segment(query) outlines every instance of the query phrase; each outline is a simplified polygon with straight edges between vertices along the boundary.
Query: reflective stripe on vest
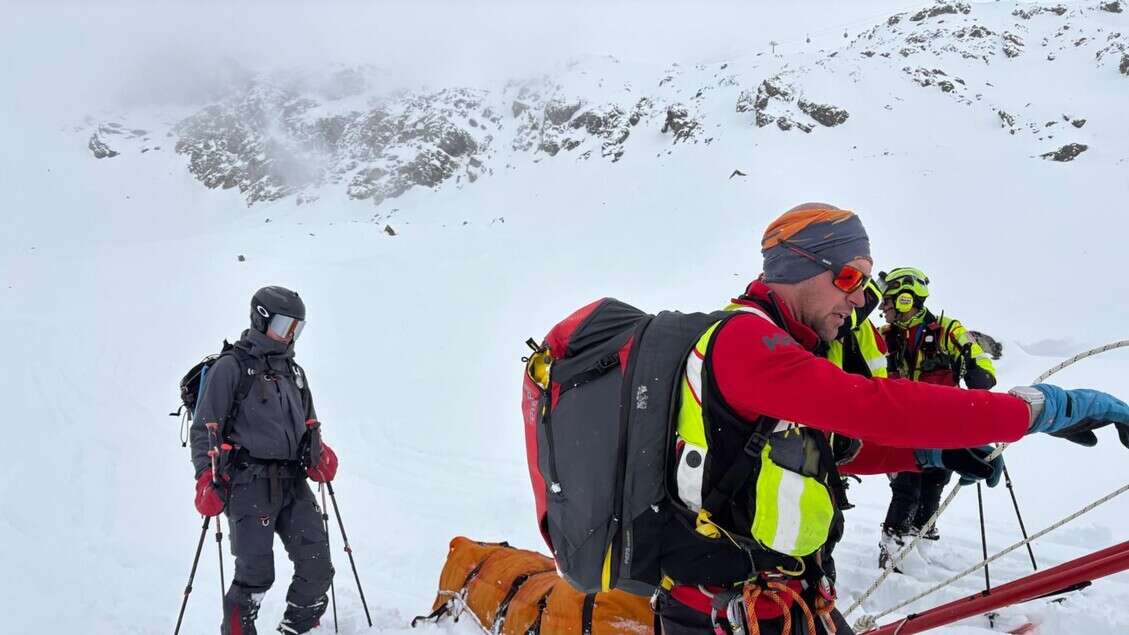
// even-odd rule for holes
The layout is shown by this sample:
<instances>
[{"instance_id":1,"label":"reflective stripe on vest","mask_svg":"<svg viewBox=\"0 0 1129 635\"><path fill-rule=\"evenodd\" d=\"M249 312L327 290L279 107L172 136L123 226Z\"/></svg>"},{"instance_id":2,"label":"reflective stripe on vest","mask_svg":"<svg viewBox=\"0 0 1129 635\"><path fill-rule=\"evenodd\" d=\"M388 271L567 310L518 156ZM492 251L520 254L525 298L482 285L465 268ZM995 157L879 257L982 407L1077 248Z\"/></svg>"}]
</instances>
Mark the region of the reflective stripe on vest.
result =
<instances>
[{"instance_id":1,"label":"reflective stripe on vest","mask_svg":"<svg viewBox=\"0 0 1129 635\"><path fill-rule=\"evenodd\" d=\"M818 480L781 467L769 458L772 448L772 441L761 451L761 463L756 484L756 507L751 533L762 544L778 552L796 556L803 556L814 552L826 542L834 514L834 509L828 489ZM780 425L794 426L797 431L801 426L784 422Z\"/></svg>"},{"instance_id":2,"label":"reflective stripe on vest","mask_svg":"<svg viewBox=\"0 0 1129 635\"><path fill-rule=\"evenodd\" d=\"M834 514L834 508L827 487L816 479L782 467L769 458L774 442L803 441L802 425L781 421L774 430L772 437L761 453L761 467L755 475L756 505L749 534L766 547L787 555L806 556L825 544ZM677 433L680 450L675 478L678 496L689 510L696 512L701 509L703 478L708 452L702 403L703 399L702 375L706 352L720 320L704 332L688 355L681 387L681 403L678 414ZM758 308L741 305L729 305L726 310L739 310L755 314L771 323L770 317ZM786 435L796 435L796 440L789 439Z\"/></svg>"}]
</instances>

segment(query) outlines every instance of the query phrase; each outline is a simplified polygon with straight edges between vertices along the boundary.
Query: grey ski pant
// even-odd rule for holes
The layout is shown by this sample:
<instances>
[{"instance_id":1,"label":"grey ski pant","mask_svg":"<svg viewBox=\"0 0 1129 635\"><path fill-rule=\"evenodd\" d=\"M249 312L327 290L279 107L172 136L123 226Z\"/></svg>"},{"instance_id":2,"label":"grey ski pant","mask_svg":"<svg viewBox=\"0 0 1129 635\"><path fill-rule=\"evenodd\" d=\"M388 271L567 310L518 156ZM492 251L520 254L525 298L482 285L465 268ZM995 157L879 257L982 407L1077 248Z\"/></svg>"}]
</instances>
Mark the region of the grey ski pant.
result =
<instances>
[{"instance_id":1,"label":"grey ski pant","mask_svg":"<svg viewBox=\"0 0 1129 635\"><path fill-rule=\"evenodd\" d=\"M253 602L256 606L261 595L272 586L275 576L273 545L275 533L279 536L295 568L287 596L289 616L301 607L321 607L313 621L324 612L324 599L334 574L319 505L305 478L305 473L295 466L254 466L245 470L233 469L232 486L226 511L230 524L231 551L235 559L235 570L229 596L243 603Z\"/></svg>"}]
</instances>

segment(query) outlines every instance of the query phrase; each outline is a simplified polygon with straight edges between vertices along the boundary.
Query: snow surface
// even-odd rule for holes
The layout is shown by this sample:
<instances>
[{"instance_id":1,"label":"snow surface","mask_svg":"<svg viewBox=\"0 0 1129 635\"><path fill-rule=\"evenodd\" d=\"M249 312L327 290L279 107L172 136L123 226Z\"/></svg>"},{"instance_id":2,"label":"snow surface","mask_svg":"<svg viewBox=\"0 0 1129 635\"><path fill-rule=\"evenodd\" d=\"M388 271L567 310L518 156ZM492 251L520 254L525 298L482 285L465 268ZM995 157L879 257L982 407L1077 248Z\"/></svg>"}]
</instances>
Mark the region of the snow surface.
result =
<instances>
[{"instance_id":1,"label":"snow surface","mask_svg":"<svg viewBox=\"0 0 1129 635\"><path fill-rule=\"evenodd\" d=\"M647 309L707 310L723 304L759 272L758 238L764 226L782 210L805 200L825 200L859 211L871 235L877 268L918 265L933 278L931 306L1005 342L999 389L1027 382L1074 352L1125 337L1129 287L1123 264L1129 179L1128 78L1086 56L1062 56L1049 65L1029 34L1026 54L1010 61L944 60L971 86L996 83L995 98L1053 116L1084 116L1091 122L1076 135L1092 148L1070 164L1032 158L1061 144L1007 133L989 104L965 105L934 87L919 87L900 71L905 62L845 54L801 82L852 113L848 123L806 134L754 127L748 114L733 112L735 94L706 103L719 132L712 143L674 145L656 128L634 133L620 162L576 160L583 148L544 161L514 154L513 166L461 189L413 190L393 202L395 238L373 221L374 207L333 192L299 208L290 198L249 208L235 191L206 190L171 150L93 160L78 120L59 118L53 106L36 116L36 92L21 93L3 120L0 311L6 361L0 368L0 396L10 429L0 481L3 633L154 633L172 630L201 523L191 506L191 468L177 440L176 383L186 368L245 327L248 295L264 284L285 284L306 298L310 322L298 347L325 429L343 464L335 485L376 628L396 633L429 608L450 538L458 534L544 550L534 524L518 408L522 344L596 296L613 295ZM1022 440L1005 454L1028 528L1032 533L1125 483L1126 451L1108 429L1091 450L1048 437ZM1035 622L1039 633L1129 633L1129 574L1120 574L1055 603L1039 601L1004 609L1000 623ZM939 523L943 538L927 560L916 558L864 606L875 613L980 559L976 498L965 490ZM889 493L884 477L852 487L847 534L836 553L844 607L876 577L876 544ZM1117 499L1034 544L1041 569L1125 540L1126 499ZM184 633L214 632L220 616L215 542L209 536L186 615ZM704 69L685 63L684 86L702 86L726 62L756 78L815 63L822 55L798 46L778 57L734 57ZM1129 356L1115 352L1081 362L1052 381L1129 394ZM337 532L333 532L341 633L367 631ZM1020 536L1006 491L985 490L990 553ZM290 564L277 548L278 582L265 599L259 623L266 632L281 615ZM192 111L169 106L130 110L129 123L164 130ZM991 568L994 584L1028 573L1027 555L1019 550ZM974 575L912 608L917 610L981 590L982 576ZM1090 2L1078 24L1129 31L1126 14L1098 14ZM849 23L853 37L905 7L891 3L887 14L820 26L826 33ZM1014 3L973 4L972 18L1008 21ZM616 70L649 83L664 58ZM983 617L937 633L988 633ZM475 633L466 620L418 632ZM603 97L591 81L581 87L595 102ZM18 77L35 76L21 62ZM728 179L736 167L750 176Z\"/></svg>"}]
</instances>

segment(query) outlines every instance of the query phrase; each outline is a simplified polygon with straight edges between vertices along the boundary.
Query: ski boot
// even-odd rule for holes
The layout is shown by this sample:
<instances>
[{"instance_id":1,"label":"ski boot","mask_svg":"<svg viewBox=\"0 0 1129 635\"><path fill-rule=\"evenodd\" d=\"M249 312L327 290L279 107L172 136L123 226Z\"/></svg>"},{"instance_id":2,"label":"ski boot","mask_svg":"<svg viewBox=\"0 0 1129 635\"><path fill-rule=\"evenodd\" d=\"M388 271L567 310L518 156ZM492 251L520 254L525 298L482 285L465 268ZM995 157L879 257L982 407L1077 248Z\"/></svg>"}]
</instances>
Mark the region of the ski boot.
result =
<instances>
[{"instance_id":1,"label":"ski boot","mask_svg":"<svg viewBox=\"0 0 1129 635\"><path fill-rule=\"evenodd\" d=\"M221 629L221 635L257 635L255 623L258 613L261 600L266 592L250 592L233 582L224 599L224 619Z\"/></svg>"},{"instance_id":2,"label":"ski boot","mask_svg":"<svg viewBox=\"0 0 1129 635\"><path fill-rule=\"evenodd\" d=\"M318 626L321 618L328 606L328 597L324 595L308 605L300 605L288 600L283 619L277 628L278 632L287 635L296 635L304 633Z\"/></svg>"},{"instance_id":3,"label":"ski boot","mask_svg":"<svg viewBox=\"0 0 1129 635\"><path fill-rule=\"evenodd\" d=\"M878 565L880 569L886 569L889 563L904 547L907 543L907 533L884 526L880 537L879 548L879 556ZM892 571L899 574L903 572L896 565Z\"/></svg>"},{"instance_id":4,"label":"ski boot","mask_svg":"<svg viewBox=\"0 0 1129 635\"><path fill-rule=\"evenodd\" d=\"M930 528L928 532L921 533L921 527L915 527L914 531L917 536L918 534L922 540L938 541L940 537L936 523L934 526Z\"/></svg>"}]
</instances>

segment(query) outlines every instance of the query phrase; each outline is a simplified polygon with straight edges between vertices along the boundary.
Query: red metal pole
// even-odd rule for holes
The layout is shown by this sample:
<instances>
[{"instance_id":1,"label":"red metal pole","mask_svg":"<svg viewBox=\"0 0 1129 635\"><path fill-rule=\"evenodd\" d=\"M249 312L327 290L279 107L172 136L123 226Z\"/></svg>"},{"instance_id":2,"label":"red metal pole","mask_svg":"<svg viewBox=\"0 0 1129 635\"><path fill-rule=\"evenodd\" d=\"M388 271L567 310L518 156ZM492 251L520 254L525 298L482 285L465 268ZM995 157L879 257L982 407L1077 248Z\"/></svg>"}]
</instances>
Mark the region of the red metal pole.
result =
<instances>
[{"instance_id":1,"label":"red metal pole","mask_svg":"<svg viewBox=\"0 0 1129 635\"><path fill-rule=\"evenodd\" d=\"M865 635L908 635L921 632L1009 605L1023 602L1045 594L1054 592L1084 581L1097 579L1129 569L1129 540L1119 544L994 588L990 594L978 593L937 607L871 631L867 631Z\"/></svg>"}]
</instances>

